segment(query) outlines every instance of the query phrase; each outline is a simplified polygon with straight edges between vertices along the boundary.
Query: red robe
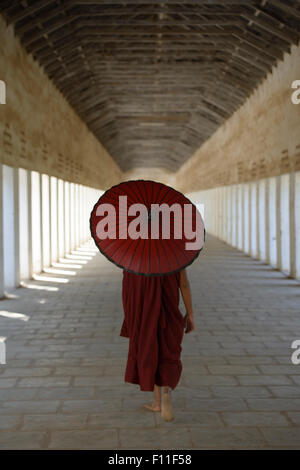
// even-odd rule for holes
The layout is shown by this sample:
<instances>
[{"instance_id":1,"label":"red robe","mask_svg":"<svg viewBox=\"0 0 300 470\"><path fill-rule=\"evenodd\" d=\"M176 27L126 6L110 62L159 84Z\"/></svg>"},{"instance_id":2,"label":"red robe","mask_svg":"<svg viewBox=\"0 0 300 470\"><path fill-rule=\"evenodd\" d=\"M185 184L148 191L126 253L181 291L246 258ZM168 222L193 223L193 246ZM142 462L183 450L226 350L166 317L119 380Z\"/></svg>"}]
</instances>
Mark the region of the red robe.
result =
<instances>
[{"instance_id":1,"label":"red robe","mask_svg":"<svg viewBox=\"0 0 300 470\"><path fill-rule=\"evenodd\" d=\"M178 383L182 372L182 364L180 359L181 347L184 331L184 318L179 309L179 285L180 273L178 272L169 275L155 276L147 276L131 273L123 269L122 296L124 319L121 330L120 336L129 337L129 348L125 376L125 382L140 384L140 391L154 391L154 384L161 386L167 386L174 389Z\"/></svg>"}]
</instances>

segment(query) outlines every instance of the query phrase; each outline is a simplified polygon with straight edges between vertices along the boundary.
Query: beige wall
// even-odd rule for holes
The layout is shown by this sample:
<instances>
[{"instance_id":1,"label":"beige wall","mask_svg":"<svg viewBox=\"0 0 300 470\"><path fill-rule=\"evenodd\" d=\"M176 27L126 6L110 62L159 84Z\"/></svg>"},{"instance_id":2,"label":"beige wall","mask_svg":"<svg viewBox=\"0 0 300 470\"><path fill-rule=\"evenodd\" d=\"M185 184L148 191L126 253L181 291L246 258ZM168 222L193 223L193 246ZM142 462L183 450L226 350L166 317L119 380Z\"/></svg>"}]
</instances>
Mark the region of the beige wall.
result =
<instances>
[{"instance_id":1,"label":"beige wall","mask_svg":"<svg viewBox=\"0 0 300 470\"><path fill-rule=\"evenodd\" d=\"M175 173L169 171L161 168L147 168L139 167L137 168L123 173L123 181L129 180L140 179L148 179L166 184L174 187L175 181Z\"/></svg>"},{"instance_id":2,"label":"beige wall","mask_svg":"<svg viewBox=\"0 0 300 470\"><path fill-rule=\"evenodd\" d=\"M300 46L293 45L290 54L285 53L284 57L241 107L212 135L210 139L203 144L180 169L176 175L176 188L182 191L195 191L225 185L255 180L268 176L273 176L300 169L300 104L296 105L291 103L291 95L293 91L290 84L295 80L300 80Z\"/></svg>"},{"instance_id":3,"label":"beige wall","mask_svg":"<svg viewBox=\"0 0 300 470\"><path fill-rule=\"evenodd\" d=\"M104 190L122 179L122 172L105 149L88 129L47 76L31 55L27 54L14 34L12 26L7 27L3 18L0 15L0 79L6 82L6 104L0 104L0 162L5 164L42 172L74 182L92 186Z\"/></svg>"}]
</instances>

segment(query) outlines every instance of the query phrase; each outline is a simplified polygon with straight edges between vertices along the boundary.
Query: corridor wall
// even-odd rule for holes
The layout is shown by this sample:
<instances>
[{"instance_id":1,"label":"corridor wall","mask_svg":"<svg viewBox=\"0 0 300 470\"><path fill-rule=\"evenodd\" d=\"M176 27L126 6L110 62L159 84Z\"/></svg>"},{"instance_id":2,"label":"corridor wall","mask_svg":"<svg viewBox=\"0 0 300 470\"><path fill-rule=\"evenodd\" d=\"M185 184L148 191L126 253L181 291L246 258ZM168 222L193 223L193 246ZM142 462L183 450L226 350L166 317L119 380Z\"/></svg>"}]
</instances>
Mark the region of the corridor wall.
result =
<instances>
[{"instance_id":1,"label":"corridor wall","mask_svg":"<svg viewBox=\"0 0 300 470\"><path fill-rule=\"evenodd\" d=\"M89 217L94 205L104 191L87 186L75 183L34 171L0 164L0 298L4 298L6 289L18 287L23 280L32 278L33 274L42 272L44 268L50 266L91 238L89 223Z\"/></svg>"},{"instance_id":2,"label":"corridor wall","mask_svg":"<svg viewBox=\"0 0 300 470\"><path fill-rule=\"evenodd\" d=\"M248 254L255 259L261 260L291 277L300 279L300 171L297 171L245 183L217 187L210 189L186 194L195 204L204 204L204 221L207 232L212 234L232 246Z\"/></svg>"}]
</instances>

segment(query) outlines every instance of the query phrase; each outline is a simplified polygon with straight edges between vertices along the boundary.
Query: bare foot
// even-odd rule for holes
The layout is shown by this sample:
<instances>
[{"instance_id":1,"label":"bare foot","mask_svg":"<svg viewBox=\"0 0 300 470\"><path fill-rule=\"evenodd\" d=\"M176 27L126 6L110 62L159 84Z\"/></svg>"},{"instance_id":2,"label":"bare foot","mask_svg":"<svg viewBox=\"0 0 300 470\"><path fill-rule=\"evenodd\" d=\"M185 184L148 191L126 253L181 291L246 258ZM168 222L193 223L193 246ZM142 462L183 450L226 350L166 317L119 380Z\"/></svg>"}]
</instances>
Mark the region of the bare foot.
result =
<instances>
[{"instance_id":1,"label":"bare foot","mask_svg":"<svg viewBox=\"0 0 300 470\"><path fill-rule=\"evenodd\" d=\"M170 393L163 393L162 402L162 410L161 414L162 418L166 421L172 421L174 418L174 414L171 401L171 398L169 394Z\"/></svg>"},{"instance_id":2,"label":"bare foot","mask_svg":"<svg viewBox=\"0 0 300 470\"><path fill-rule=\"evenodd\" d=\"M149 404L145 404L144 407L149 410L152 411L161 411L161 409L160 405L154 402L153 402Z\"/></svg>"}]
</instances>

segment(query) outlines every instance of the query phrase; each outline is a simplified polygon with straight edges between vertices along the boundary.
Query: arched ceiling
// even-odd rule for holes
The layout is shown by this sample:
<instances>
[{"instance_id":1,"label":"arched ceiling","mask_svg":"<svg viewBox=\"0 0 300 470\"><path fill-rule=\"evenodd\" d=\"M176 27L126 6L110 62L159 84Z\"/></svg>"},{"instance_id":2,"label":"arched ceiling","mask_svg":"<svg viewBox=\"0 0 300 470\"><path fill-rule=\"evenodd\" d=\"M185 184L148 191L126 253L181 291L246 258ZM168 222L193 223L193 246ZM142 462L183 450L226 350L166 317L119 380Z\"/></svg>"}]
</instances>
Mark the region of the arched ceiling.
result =
<instances>
[{"instance_id":1,"label":"arched ceiling","mask_svg":"<svg viewBox=\"0 0 300 470\"><path fill-rule=\"evenodd\" d=\"M0 1L0 11L15 30L26 50L33 55L89 128L107 149L124 172L137 167L161 167L175 172L193 153L246 99L293 43L298 43L300 36L300 0L264 0L257 1L211 0L171 0L162 2L157 0L63 0L49 0L19 1Z\"/></svg>"}]
</instances>

